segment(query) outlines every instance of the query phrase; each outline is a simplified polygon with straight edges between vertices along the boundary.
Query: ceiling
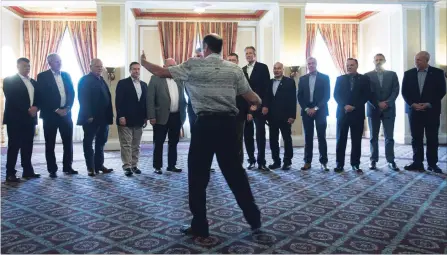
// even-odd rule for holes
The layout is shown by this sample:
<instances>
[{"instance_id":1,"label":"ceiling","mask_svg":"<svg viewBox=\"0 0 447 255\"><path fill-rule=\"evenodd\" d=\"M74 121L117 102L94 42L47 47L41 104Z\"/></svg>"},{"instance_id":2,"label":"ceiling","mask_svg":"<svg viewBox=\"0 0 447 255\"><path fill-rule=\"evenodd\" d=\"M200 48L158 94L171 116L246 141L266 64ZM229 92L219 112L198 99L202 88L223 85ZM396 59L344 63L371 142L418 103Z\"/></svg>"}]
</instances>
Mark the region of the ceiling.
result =
<instances>
[{"instance_id":1,"label":"ceiling","mask_svg":"<svg viewBox=\"0 0 447 255\"><path fill-rule=\"evenodd\" d=\"M306 15L319 15L324 16L328 15L333 16L355 16L359 15L364 12L372 11L376 12L382 10L386 7L382 5L358 4L311 4L306 4Z\"/></svg>"},{"instance_id":2,"label":"ceiling","mask_svg":"<svg viewBox=\"0 0 447 255\"><path fill-rule=\"evenodd\" d=\"M195 13L193 9L153 9L143 8L145 9L140 9L141 12L146 13ZM233 10L225 9L205 9L205 12L210 13L220 13L218 14L227 13L231 13L248 14L252 14L256 13L256 10L237 10L231 9Z\"/></svg>"},{"instance_id":3,"label":"ceiling","mask_svg":"<svg viewBox=\"0 0 447 255\"><path fill-rule=\"evenodd\" d=\"M51 8L45 7L20 7L26 11L31 12L43 13L60 12L65 12L69 13L76 12L96 12L96 8L83 8L63 7L55 7Z\"/></svg>"}]
</instances>

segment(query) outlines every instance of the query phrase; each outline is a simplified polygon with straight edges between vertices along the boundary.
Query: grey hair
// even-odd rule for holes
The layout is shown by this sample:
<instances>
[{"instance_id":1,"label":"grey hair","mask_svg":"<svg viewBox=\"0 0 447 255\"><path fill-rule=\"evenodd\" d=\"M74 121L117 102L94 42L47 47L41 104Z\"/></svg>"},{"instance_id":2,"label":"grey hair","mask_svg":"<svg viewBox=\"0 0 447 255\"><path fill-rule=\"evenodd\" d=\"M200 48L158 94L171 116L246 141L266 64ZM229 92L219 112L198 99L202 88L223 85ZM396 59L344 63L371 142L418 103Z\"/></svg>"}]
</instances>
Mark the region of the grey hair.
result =
<instances>
[{"instance_id":1,"label":"grey hair","mask_svg":"<svg viewBox=\"0 0 447 255\"><path fill-rule=\"evenodd\" d=\"M426 51L422 51L417 54L418 55L422 55L426 57L427 61L431 60L430 59L430 53Z\"/></svg>"},{"instance_id":2,"label":"grey hair","mask_svg":"<svg viewBox=\"0 0 447 255\"><path fill-rule=\"evenodd\" d=\"M56 57L61 57L56 53L50 53L47 57L47 62L49 63Z\"/></svg>"},{"instance_id":3,"label":"grey hair","mask_svg":"<svg viewBox=\"0 0 447 255\"><path fill-rule=\"evenodd\" d=\"M91 66L92 66L98 61L102 61L98 58L95 58L91 60L90 65Z\"/></svg>"},{"instance_id":4,"label":"grey hair","mask_svg":"<svg viewBox=\"0 0 447 255\"><path fill-rule=\"evenodd\" d=\"M308 57L306 60L306 62L310 62L308 61L313 60L317 63L317 59L313 57Z\"/></svg>"}]
</instances>

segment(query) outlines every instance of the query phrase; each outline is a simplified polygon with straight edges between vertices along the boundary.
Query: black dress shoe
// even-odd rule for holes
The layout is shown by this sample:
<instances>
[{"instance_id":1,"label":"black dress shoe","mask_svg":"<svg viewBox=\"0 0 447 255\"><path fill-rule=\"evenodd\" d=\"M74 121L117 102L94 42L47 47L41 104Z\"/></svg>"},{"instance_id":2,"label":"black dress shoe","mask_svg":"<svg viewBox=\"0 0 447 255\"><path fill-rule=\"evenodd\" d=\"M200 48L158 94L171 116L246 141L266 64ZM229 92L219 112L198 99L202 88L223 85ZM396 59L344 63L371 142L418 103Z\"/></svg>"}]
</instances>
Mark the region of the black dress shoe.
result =
<instances>
[{"instance_id":1,"label":"black dress shoe","mask_svg":"<svg viewBox=\"0 0 447 255\"><path fill-rule=\"evenodd\" d=\"M207 231L200 231L202 232L195 231L192 229L190 225L185 225L180 228L180 232L186 235L193 235L193 236L206 238L209 237L209 232Z\"/></svg>"},{"instance_id":2,"label":"black dress shoe","mask_svg":"<svg viewBox=\"0 0 447 255\"><path fill-rule=\"evenodd\" d=\"M354 165L352 167L353 172L354 171L355 171L360 174L363 174L363 170L358 167L360 166Z\"/></svg>"},{"instance_id":3,"label":"black dress shoe","mask_svg":"<svg viewBox=\"0 0 447 255\"><path fill-rule=\"evenodd\" d=\"M215 169L214 168L210 168L210 172L215 172Z\"/></svg>"},{"instance_id":4,"label":"black dress shoe","mask_svg":"<svg viewBox=\"0 0 447 255\"><path fill-rule=\"evenodd\" d=\"M77 173L79 172L73 169L63 169L63 172L69 175L79 174Z\"/></svg>"},{"instance_id":5,"label":"black dress shoe","mask_svg":"<svg viewBox=\"0 0 447 255\"><path fill-rule=\"evenodd\" d=\"M142 173L140 169L136 167L133 167L131 171L136 174L141 174Z\"/></svg>"},{"instance_id":6,"label":"black dress shoe","mask_svg":"<svg viewBox=\"0 0 447 255\"><path fill-rule=\"evenodd\" d=\"M40 178L41 175L40 174L32 173L30 174L26 174L22 175L22 178Z\"/></svg>"},{"instance_id":7,"label":"black dress shoe","mask_svg":"<svg viewBox=\"0 0 447 255\"><path fill-rule=\"evenodd\" d=\"M329 167L328 169L327 164L321 164L321 169L325 171L329 171Z\"/></svg>"},{"instance_id":8,"label":"black dress shoe","mask_svg":"<svg viewBox=\"0 0 447 255\"><path fill-rule=\"evenodd\" d=\"M391 170L398 171L400 170L397 166L395 162L390 162L389 161L388 166Z\"/></svg>"},{"instance_id":9,"label":"black dress shoe","mask_svg":"<svg viewBox=\"0 0 447 255\"><path fill-rule=\"evenodd\" d=\"M303 167L301 167L301 170L307 170L311 169L311 163L305 163Z\"/></svg>"},{"instance_id":10,"label":"black dress shoe","mask_svg":"<svg viewBox=\"0 0 447 255\"><path fill-rule=\"evenodd\" d=\"M277 169L281 167L281 164L280 163L276 163L276 162L272 164L267 167L272 170Z\"/></svg>"},{"instance_id":11,"label":"black dress shoe","mask_svg":"<svg viewBox=\"0 0 447 255\"><path fill-rule=\"evenodd\" d=\"M89 169L88 172L88 176L92 177L96 175L95 174L96 171L92 169ZM99 172L100 171L96 172L99 173Z\"/></svg>"},{"instance_id":12,"label":"black dress shoe","mask_svg":"<svg viewBox=\"0 0 447 255\"><path fill-rule=\"evenodd\" d=\"M429 171L433 171L433 172L442 174L443 173L441 169L436 165L432 165L434 166L429 166L428 169Z\"/></svg>"},{"instance_id":13,"label":"black dress shoe","mask_svg":"<svg viewBox=\"0 0 447 255\"><path fill-rule=\"evenodd\" d=\"M269 171L271 170L264 165L258 165L258 170L265 171Z\"/></svg>"},{"instance_id":14,"label":"black dress shoe","mask_svg":"<svg viewBox=\"0 0 447 255\"><path fill-rule=\"evenodd\" d=\"M425 171L424 166L422 165L418 165L414 163L407 165L403 168L406 170L411 171Z\"/></svg>"},{"instance_id":15,"label":"black dress shoe","mask_svg":"<svg viewBox=\"0 0 447 255\"><path fill-rule=\"evenodd\" d=\"M255 168L255 163L249 163L249 165L247 167L248 170L253 170L251 169Z\"/></svg>"},{"instance_id":16,"label":"black dress shoe","mask_svg":"<svg viewBox=\"0 0 447 255\"><path fill-rule=\"evenodd\" d=\"M369 164L369 169L372 170L376 170L377 169L376 164L376 162L375 161L371 161L370 166Z\"/></svg>"},{"instance_id":17,"label":"black dress shoe","mask_svg":"<svg viewBox=\"0 0 447 255\"><path fill-rule=\"evenodd\" d=\"M110 173L114 170L113 169L109 169L103 166L99 169L96 169L95 172L98 173L101 171L104 173Z\"/></svg>"},{"instance_id":18,"label":"black dress shoe","mask_svg":"<svg viewBox=\"0 0 447 255\"><path fill-rule=\"evenodd\" d=\"M57 178L57 176L56 172L51 172L49 175L50 178Z\"/></svg>"},{"instance_id":19,"label":"black dress shoe","mask_svg":"<svg viewBox=\"0 0 447 255\"><path fill-rule=\"evenodd\" d=\"M172 172L182 172L182 169L178 168L174 166L172 167L167 167L167 169L165 170Z\"/></svg>"},{"instance_id":20,"label":"black dress shoe","mask_svg":"<svg viewBox=\"0 0 447 255\"><path fill-rule=\"evenodd\" d=\"M339 173L343 172L344 170L343 166L336 166L338 167L334 168L334 172Z\"/></svg>"},{"instance_id":21,"label":"black dress shoe","mask_svg":"<svg viewBox=\"0 0 447 255\"><path fill-rule=\"evenodd\" d=\"M284 170L290 170L291 168L291 164L286 164L284 163L281 169Z\"/></svg>"},{"instance_id":22,"label":"black dress shoe","mask_svg":"<svg viewBox=\"0 0 447 255\"><path fill-rule=\"evenodd\" d=\"M15 183L16 183L20 182L20 178L18 178L14 175L12 175L7 177L6 178L6 182Z\"/></svg>"},{"instance_id":23,"label":"black dress shoe","mask_svg":"<svg viewBox=\"0 0 447 255\"><path fill-rule=\"evenodd\" d=\"M154 173L158 174L162 174L162 173L161 169L157 168L155 168Z\"/></svg>"},{"instance_id":24,"label":"black dress shoe","mask_svg":"<svg viewBox=\"0 0 447 255\"><path fill-rule=\"evenodd\" d=\"M131 169L129 168L128 168L124 170L124 174L129 177L133 175L133 173Z\"/></svg>"}]
</instances>

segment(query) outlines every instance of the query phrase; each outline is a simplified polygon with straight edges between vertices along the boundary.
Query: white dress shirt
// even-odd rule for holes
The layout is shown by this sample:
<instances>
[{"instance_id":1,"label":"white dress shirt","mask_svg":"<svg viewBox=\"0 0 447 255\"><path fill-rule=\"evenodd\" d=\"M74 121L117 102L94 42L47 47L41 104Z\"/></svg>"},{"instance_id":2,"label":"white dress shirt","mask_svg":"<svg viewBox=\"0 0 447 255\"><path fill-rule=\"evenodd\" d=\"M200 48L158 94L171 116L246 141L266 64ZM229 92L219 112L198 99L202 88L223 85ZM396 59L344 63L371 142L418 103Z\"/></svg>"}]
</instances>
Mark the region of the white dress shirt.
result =
<instances>
[{"instance_id":1,"label":"white dress shirt","mask_svg":"<svg viewBox=\"0 0 447 255\"><path fill-rule=\"evenodd\" d=\"M282 77L278 79L275 78L273 81L273 91L272 91L274 96L275 96L278 88L281 83L281 81Z\"/></svg>"},{"instance_id":2,"label":"white dress shirt","mask_svg":"<svg viewBox=\"0 0 447 255\"><path fill-rule=\"evenodd\" d=\"M138 100L139 101L140 101L142 93L141 84L139 79L136 79L132 78L133 83L135 88Z\"/></svg>"},{"instance_id":3,"label":"white dress shirt","mask_svg":"<svg viewBox=\"0 0 447 255\"><path fill-rule=\"evenodd\" d=\"M61 76L61 72L56 72L52 70L51 70L55 79L59 92L61 99L60 103L60 107L64 107L66 103L66 96L65 89L62 77Z\"/></svg>"},{"instance_id":4,"label":"white dress shirt","mask_svg":"<svg viewBox=\"0 0 447 255\"><path fill-rule=\"evenodd\" d=\"M248 64L247 67L247 73L249 78L250 78L254 67L256 63L256 62L255 60L252 64Z\"/></svg>"},{"instance_id":5,"label":"white dress shirt","mask_svg":"<svg viewBox=\"0 0 447 255\"><path fill-rule=\"evenodd\" d=\"M33 86L29 77L26 77L20 74L18 74L24 83L27 89L30 101L30 107L33 106L34 96L34 86Z\"/></svg>"},{"instance_id":6,"label":"white dress shirt","mask_svg":"<svg viewBox=\"0 0 447 255\"><path fill-rule=\"evenodd\" d=\"M170 112L173 113L178 112L179 108L179 93L178 89L177 84L173 79L168 78L166 79L167 83L170 97Z\"/></svg>"},{"instance_id":7,"label":"white dress shirt","mask_svg":"<svg viewBox=\"0 0 447 255\"><path fill-rule=\"evenodd\" d=\"M309 86L310 96L310 100L309 100L312 104L313 100L313 97L315 88L315 84L317 75L317 73L313 73L315 74L310 74L309 79Z\"/></svg>"}]
</instances>

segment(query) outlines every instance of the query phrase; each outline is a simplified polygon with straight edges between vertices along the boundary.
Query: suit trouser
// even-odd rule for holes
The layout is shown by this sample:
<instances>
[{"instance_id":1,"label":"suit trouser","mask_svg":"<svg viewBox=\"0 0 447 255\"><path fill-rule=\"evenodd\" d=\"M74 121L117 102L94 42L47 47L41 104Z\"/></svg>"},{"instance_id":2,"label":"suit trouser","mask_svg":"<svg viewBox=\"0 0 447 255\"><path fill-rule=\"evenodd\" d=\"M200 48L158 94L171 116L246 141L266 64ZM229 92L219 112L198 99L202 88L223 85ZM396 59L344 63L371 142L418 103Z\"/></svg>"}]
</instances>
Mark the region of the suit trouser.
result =
<instances>
[{"instance_id":1,"label":"suit trouser","mask_svg":"<svg viewBox=\"0 0 447 255\"><path fill-rule=\"evenodd\" d=\"M71 170L72 166L73 156L73 123L70 114L63 117L57 115L43 120L43 125L45 141L45 155L47 163L47 168L50 173L58 171L58 167L56 162L55 151L56 138L58 130L59 130L62 141L63 147L63 170Z\"/></svg>"},{"instance_id":2,"label":"suit trouser","mask_svg":"<svg viewBox=\"0 0 447 255\"><path fill-rule=\"evenodd\" d=\"M437 114L433 114L429 112L414 112L410 115L409 113L410 129L412 137L413 158L413 162L417 165L423 166L424 156L424 142L423 144L424 131L425 129L426 142L427 150L426 152L427 162L429 166L435 166L438 162L438 148L439 146L438 135L440 123L440 116Z\"/></svg>"},{"instance_id":3,"label":"suit trouser","mask_svg":"<svg viewBox=\"0 0 447 255\"><path fill-rule=\"evenodd\" d=\"M359 117L348 113L342 117L337 119L337 127L336 136L337 140L336 145L336 158L337 166L344 167L345 159L345 155L348 135L349 129L351 136L351 157L350 162L352 166L356 166L360 165L361 150L361 146L362 136L364 128L364 118Z\"/></svg>"},{"instance_id":4,"label":"suit trouser","mask_svg":"<svg viewBox=\"0 0 447 255\"><path fill-rule=\"evenodd\" d=\"M84 154L86 165L88 170L94 170L99 171L103 167L104 159L104 147L107 141L108 137L109 128L109 124L105 124L101 122L99 123L94 121L91 123L83 125L84 135L83 144ZM93 151L93 141L95 141L95 148Z\"/></svg>"},{"instance_id":5,"label":"suit trouser","mask_svg":"<svg viewBox=\"0 0 447 255\"><path fill-rule=\"evenodd\" d=\"M319 151L319 160L321 164L327 164L328 160L327 151L326 130L327 126L327 118L326 114L318 113L312 117L310 117L305 112L302 116L304 130L305 136L305 140L304 163L312 163L313 153L313 145L314 131L314 127L316 128L318 141Z\"/></svg>"},{"instance_id":6,"label":"suit trouser","mask_svg":"<svg viewBox=\"0 0 447 255\"><path fill-rule=\"evenodd\" d=\"M370 151L371 155L370 160L378 163L379 158L379 154L378 139L380 128L381 122L383 125L385 140L385 153L387 162L394 162L395 157L394 154L394 128L395 116L385 117L382 112L381 115L373 117L368 117L368 123L370 131Z\"/></svg>"},{"instance_id":7,"label":"suit trouser","mask_svg":"<svg viewBox=\"0 0 447 255\"><path fill-rule=\"evenodd\" d=\"M190 132L192 136L193 130L192 132L194 125L194 124L197 118L197 116L194 112L191 104L188 104L187 110L189 122L190 124Z\"/></svg>"},{"instance_id":8,"label":"suit trouser","mask_svg":"<svg viewBox=\"0 0 447 255\"><path fill-rule=\"evenodd\" d=\"M134 168L138 167L138 164L140 152L140 145L143 131L143 127L134 127L118 126L118 132L121 150L121 157L123 164L123 169L125 170L130 168Z\"/></svg>"},{"instance_id":9,"label":"suit trouser","mask_svg":"<svg viewBox=\"0 0 447 255\"><path fill-rule=\"evenodd\" d=\"M243 145L244 141L243 142L244 137L244 133L245 121L246 115L244 116L238 116L236 120L237 135L238 147L238 151L240 163L243 164L244 153L244 149Z\"/></svg>"},{"instance_id":10,"label":"suit trouser","mask_svg":"<svg viewBox=\"0 0 447 255\"><path fill-rule=\"evenodd\" d=\"M269 136L270 148L272 152L272 158L275 163L280 164L281 160L280 156L279 135L280 130L284 141L284 158L283 160L284 164L292 164L293 150L291 132L291 125L286 121L269 120Z\"/></svg>"},{"instance_id":11,"label":"suit trouser","mask_svg":"<svg viewBox=\"0 0 447 255\"><path fill-rule=\"evenodd\" d=\"M6 177L12 176L16 174L15 165L16 166L19 150L21 155L21 165L23 169L23 175L26 175L34 173L31 161L32 154L33 148L33 143L35 131L35 124L7 124L8 146L7 154L6 171Z\"/></svg>"},{"instance_id":12,"label":"suit trouser","mask_svg":"<svg viewBox=\"0 0 447 255\"><path fill-rule=\"evenodd\" d=\"M256 111L253 116L254 117L253 121L247 121L245 125L244 133L244 137L245 145L249 159L248 160L249 163L254 163L258 162L259 165L265 165L266 163L265 157L266 137L266 132L265 128L266 122L266 116L262 115L261 111ZM256 141L258 152L257 159L255 159L254 153L255 149L254 142L254 132L256 126Z\"/></svg>"},{"instance_id":13,"label":"suit trouser","mask_svg":"<svg viewBox=\"0 0 447 255\"><path fill-rule=\"evenodd\" d=\"M168 167L175 167L177 160L177 145L179 141L180 134L181 128L181 124L180 113L179 112L175 113L170 113L168 121L165 125L155 124L154 127L154 135L153 133L154 141L153 168L160 169L163 165L163 161L162 157L163 153L163 145L166 139L166 135L168 135Z\"/></svg>"},{"instance_id":14,"label":"suit trouser","mask_svg":"<svg viewBox=\"0 0 447 255\"><path fill-rule=\"evenodd\" d=\"M245 218L250 225L255 228L260 226L260 211L255 203L245 170L238 160L238 150L236 121L235 117L225 116L199 116L195 124L191 141L188 158L189 205L193 216L191 225L193 230L197 233L204 234L208 233L208 223L206 215L206 190L210 176L210 168L214 154L216 154L217 160L222 173L234 195L239 206L242 210Z\"/></svg>"}]
</instances>

